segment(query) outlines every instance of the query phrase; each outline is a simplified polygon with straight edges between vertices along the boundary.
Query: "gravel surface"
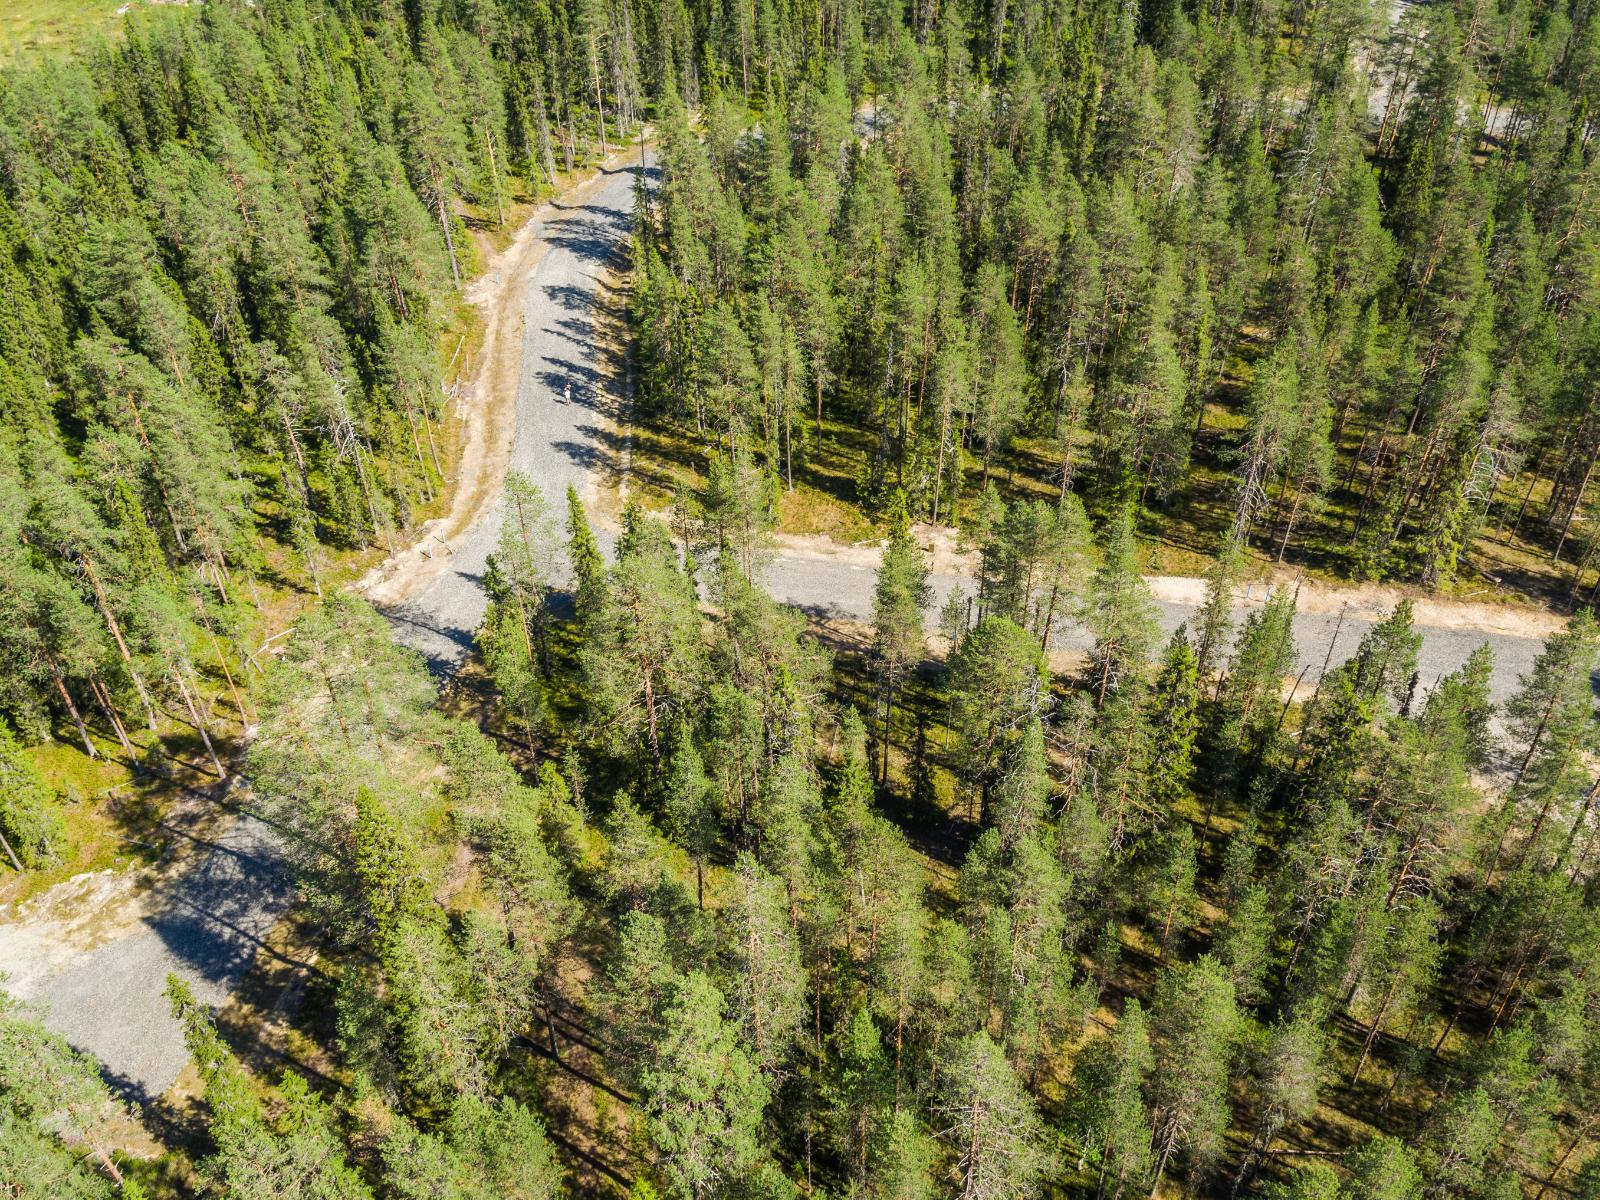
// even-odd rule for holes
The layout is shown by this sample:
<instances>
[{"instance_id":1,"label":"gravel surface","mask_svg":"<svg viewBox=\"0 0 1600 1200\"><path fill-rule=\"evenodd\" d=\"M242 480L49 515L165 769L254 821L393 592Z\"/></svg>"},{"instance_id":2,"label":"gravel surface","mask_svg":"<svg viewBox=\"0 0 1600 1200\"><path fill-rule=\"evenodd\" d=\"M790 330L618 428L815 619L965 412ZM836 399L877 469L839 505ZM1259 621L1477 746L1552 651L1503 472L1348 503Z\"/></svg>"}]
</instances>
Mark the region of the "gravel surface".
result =
<instances>
[{"instance_id":1,"label":"gravel surface","mask_svg":"<svg viewBox=\"0 0 1600 1200\"><path fill-rule=\"evenodd\" d=\"M870 619L874 573L868 566L817 559L789 560L778 558L767 569L765 583L774 596L820 618ZM1419 657L1420 686L1425 691L1440 676L1459 668L1477 647L1488 642L1496 657L1490 692L1501 703L1515 691L1519 676L1526 673L1543 643L1539 638L1480 632L1476 630L1417 624L1424 640ZM1341 617L1339 613L1297 613L1294 625L1298 653L1297 674L1304 670L1306 684L1315 684L1334 638L1331 662L1335 666L1354 653L1362 637L1379 618L1370 612L1353 610ZM931 627L952 590L959 589L970 597L974 590L972 580L953 575L936 575L931 579L935 597L929 613ZM1089 650L1093 640L1082 626L1063 620L1056 623L1051 642L1055 650ZM1168 633L1196 617L1196 605L1156 600L1161 627ZM1241 621L1265 601L1266 589L1258 584L1234 609L1235 620Z\"/></svg>"},{"instance_id":2,"label":"gravel surface","mask_svg":"<svg viewBox=\"0 0 1600 1200\"><path fill-rule=\"evenodd\" d=\"M551 244L529 278L523 297L526 334L511 465L537 481L561 519L567 484L584 492L589 470L607 460L614 448L596 407L602 384L595 365L591 311L601 273L620 262L628 236L637 168L617 169L584 203L547 222L541 233ZM448 670L464 659L486 603L481 587L482 570L499 530L498 508L457 545L451 570L432 579L413 600L390 610L400 640L422 651L438 669ZM871 617L872 568L821 557L777 557L766 570L765 584L777 598L819 616L862 620ZM1540 639L1421 625L1425 641L1419 664L1423 686L1460 666L1478 645L1489 641L1497 657L1492 686L1496 700L1507 699L1539 650ZM1332 660L1335 664L1352 653L1375 617L1367 612L1338 613L1301 613L1294 620L1301 668L1314 683L1336 631ZM1063 621L1051 642L1060 649L1087 649L1090 643L1085 630ZM1169 631L1194 616L1194 606L1158 601L1163 628ZM934 577L936 600L930 611L930 626L951 588L971 589L970 581L947 575ZM1241 618L1260 601L1247 597L1235 612ZM563 386L572 383L572 402L563 400Z\"/></svg>"},{"instance_id":3,"label":"gravel surface","mask_svg":"<svg viewBox=\"0 0 1600 1200\"><path fill-rule=\"evenodd\" d=\"M179 841L175 866L151 879L136 872L104 872L76 878L36 899L0 926L0 967L10 975L7 990L40 1008L46 1025L101 1061L112 1084L131 1098L149 1100L168 1090L188 1060L180 1028L162 995L168 972L187 978L202 1003L224 1005L287 907L293 891L271 830L253 815L241 811L212 840L200 841L174 824L165 833Z\"/></svg>"},{"instance_id":4,"label":"gravel surface","mask_svg":"<svg viewBox=\"0 0 1600 1200\"><path fill-rule=\"evenodd\" d=\"M624 264L638 167L613 169L586 200L543 222L537 233L549 246L530 274L522 295L525 331L510 466L538 483L560 528L565 528L565 491L570 483L583 493L589 471L613 453L599 406L604 384L595 363L593 308L603 272ZM429 579L415 596L385 610L396 625L397 639L424 654L437 674L458 667L472 649L473 634L485 611L486 599L481 584L487 556L493 551L503 516L498 505L452 546L450 569Z\"/></svg>"}]
</instances>

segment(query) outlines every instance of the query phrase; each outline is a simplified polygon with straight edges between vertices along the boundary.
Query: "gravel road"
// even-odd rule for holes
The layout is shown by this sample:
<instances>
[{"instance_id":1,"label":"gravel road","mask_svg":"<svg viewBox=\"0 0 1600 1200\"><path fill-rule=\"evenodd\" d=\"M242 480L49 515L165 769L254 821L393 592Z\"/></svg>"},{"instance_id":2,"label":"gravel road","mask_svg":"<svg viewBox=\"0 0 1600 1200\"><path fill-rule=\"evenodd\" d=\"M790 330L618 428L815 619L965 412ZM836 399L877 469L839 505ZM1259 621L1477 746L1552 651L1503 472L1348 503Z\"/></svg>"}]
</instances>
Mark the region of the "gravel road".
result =
<instances>
[{"instance_id":1,"label":"gravel road","mask_svg":"<svg viewBox=\"0 0 1600 1200\"><path fill-rule=\"evenodd\" d=\"M0 969L8 973L7 991L41 1008L46 1023L76 1047L99 1058L111 1083L131 1098L148 1101L173 1085L188 1059L180 1027L171 1016L162 991L169 971L187 978L200 1001L216 1006L226 1003L287 907L293 892L272 831L251 813L239 810L217 823L220 833L197 833L203 822L175 819L160 829L169 840L169 866L149 872L109 871L78 877L45 893L0 922Z\"/></svg>"},{"instance_id":2,"label":"gravel road","mask_svg":"<svg viewBox=\"0 0 1600 1200\"><path fill-rule=\"evenodd\" d=\"M774 596L819 618L869 620L875 574L869 566L814 558L778 559L768 569L765 583ZM1459 668L1479 645L1489 643L1496 658L1490 689L1496 702L1502 702L1514 692L1519 676L1527 672L1542 644L1542 639L1420 623L1416 627L1424 638L1419 658L1420 685L1428 689L1438 677ZM1354 653L1363 635L1385 614L1353 608L1342 615L1338 612L1301 612L1293 619L1298 653L1297 674L1304 670L1306 684L1315 684L1332 645L1331 661L1334 666ZM1167 634L1196 617L1197 605L1157 598L1156 605L1161 626ZM1058 620L1052 638L1052 649L1087 650L1093 643L1088 631L1076 623ZM935 597L929 616L935 615L954 589L973 595L973 581L957 575L934 575L931 580ZM1267 595L1263 585L1257 584L1234 607L1236 622L1260 608Z\"/></svg>"},{"instance_id":3,"label":"gravel road","mask_svg":"<svg viewBox=\"0 0 1600 1200\"><path fill-rule=\"evenodd\" d=\"M179 866L149 883L131 872L84 877L53 890L23 913L0 913L0 970L11 974L9 990L44 1007L47 1023L106 1064L109 1075L135 1097L158 1096L176 1080L188 1058L160 991L169 970L187 976L204 1002L221 1005L231 994L291 899L290 888L270 829L243 813L208 845L196 845ZM524 321L510 465L535 480L558 510L568 483L583 491L591 470L617 452L600 409L603 383L596 362L593 315L599 281L606 268L619 262L627 242L637 168L622 168L605 175L578 204L560 208L535 232L547 243L520 292ZM486 604L480 581L501 522L497 506L438 554L448 555L444 569L429 571L403 601L386 607L399 640L423 652L437 673L446 674L465 660ZM819 616L862 620L871 614L872 566L794 554L774 559L764 581L776 597ZM1494 696L1505 700L1539 649L1539 639L1424 624L1421 674L1424 686L1456 667L1484 640L1495 649ZM1334 663L1351 653L1378 613L1301 613L1294 624L1302 665L1314 681L1337 628ZM1169 630L1194 615L1194 605L1168 601L1159 603L1162 624ZM930 618L952 589L971 590L967 578L940 574ZM1054 640L1059 649L1087 648L1087 634L1064 624ZM1260 597L1243 597L1237 616L1260 604Z\"/></svg>"},{"instance_id":4,"label":"gravel road","mask_svg":"<svg viewBox=\"0 0 1600 1200\"><path fill-rule=\"evenodd\" d=\"M593 306L604 271L625 264L638 167L622 167L607 173L581 203L562 208L535 231L548 247L529 275L521 295L524 335L509 466L537 482L563 529L568 484L584 491L589 471L613 453L600 409L603 382L596 361ZM501 527L502 511L498 505L450 545L448 569L430 576L404 602L385 607L400 641L423 653L438 674L458 667L472 649L474 632L487 606L481 579Z\"/></svg>"}]
</instances>

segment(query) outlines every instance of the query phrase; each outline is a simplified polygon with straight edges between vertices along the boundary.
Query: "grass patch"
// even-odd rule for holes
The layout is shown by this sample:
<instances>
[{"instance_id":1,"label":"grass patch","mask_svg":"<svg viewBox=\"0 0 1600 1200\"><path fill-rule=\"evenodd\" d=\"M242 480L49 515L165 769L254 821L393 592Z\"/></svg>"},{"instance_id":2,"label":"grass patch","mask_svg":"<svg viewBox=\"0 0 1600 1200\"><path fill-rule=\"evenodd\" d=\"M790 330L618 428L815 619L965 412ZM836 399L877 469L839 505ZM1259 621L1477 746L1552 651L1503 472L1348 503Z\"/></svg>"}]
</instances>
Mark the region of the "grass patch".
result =
<instances>
[{"instance_id":1,"label":"grass patch","mask_svg":"<svg viewBox=\"0 0 1600 1200\"><path fill-rule=\"evenodd\" d=\"M17 65L41 54L68 50L106 38L120 36L124 21L135 11L155 7L150 0L9 0L0 6L0 65ZM170 4L181 0L166 0Z\"/></svg>"},{"instance_id":2,"label":"grass patch","mask_svg":"<svg viewBox=\"0 0 1600 1200\"><path fill-rule=\"evenodd\" d=\"M781 494L778 505L778 527L781 532L825 536L841 542L853 542L876 539L879 535L877 528L860 510L812 487L796 483L796 489Z\"/></svg>"}]
</instances>

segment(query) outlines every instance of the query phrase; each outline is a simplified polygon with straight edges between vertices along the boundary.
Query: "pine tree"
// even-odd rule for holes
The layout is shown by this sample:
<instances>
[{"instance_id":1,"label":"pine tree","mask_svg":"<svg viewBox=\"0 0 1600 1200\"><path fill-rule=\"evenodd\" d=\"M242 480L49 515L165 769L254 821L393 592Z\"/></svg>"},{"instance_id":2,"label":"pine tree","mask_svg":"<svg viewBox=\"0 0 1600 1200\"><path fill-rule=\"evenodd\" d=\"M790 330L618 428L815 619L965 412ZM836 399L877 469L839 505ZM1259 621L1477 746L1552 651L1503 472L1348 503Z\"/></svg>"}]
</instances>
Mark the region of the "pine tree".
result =
<instances>
[{"instance_id":1,"label":"pine tree","mask_svg":"<svg viewBox=\"0 0 1600 1200\"><path fill-rule=\"evenodd\" d=\"M270 1123L247 1078L185 982L169 975L166 992L201 1077L211 1118L210 1131L218 1150L200 1164L201 1175L213 1185L242 1200L268 1200L272 1197L327 1197L333 1200L367 1200L372 1194L346 1159L326 1105L312 1092L299 1074L286 1072L280 1085L285 1104L280 1118Z\"/></svg>"},{"instance_id":2,"label":"pine tree","mask_svg":"<svg viewBox=\"0 0 1600 1200\"><path fill-rule=\"evenodd\" d=\"M1050 1163L1043 1143L1044 1132L1035 1105L1001 1051L981 1029L949 1048L941 1057L940 1088L935 1110L946 1125L944 1136L954 1149L953 1182L963 1200L1002 1200L1035 1196Z\"/></svg>"},{"instance_id":3,"label":"pine tree","mask_svg":"<svg viewBox=\"0 0 1600 1200\"><path fill-rule=\"evenodd\" d=\"M113 1183L122 1196L143 1197L138 1184L125 1176L115 1157L115 1141L109 1134L113 1121L127 1117L123 1105L111 1094L94 1063L36 1021L30 1013L0 990L0 1131L0 1165L9 1169L6 1178L22 1200L58 1196L82 1198L110 1196ZM11 1167L27 1167L31 1173L9 1172Z\"/></svg>"},{"instance_id":4,"label":"pine tree","mask_svg":"<svg viewBox=\"0 0 1600 1200\"><path fill-rule=\"evenodd\" d=\"M1115 691L1137 683L1157 632L1154 610L1147 586L1139 575L1131 510L1123 509L1113 516L1102 531L1103 561L1091 580L1079 617L1096 639L1090 655L1087 678L1101 708Z\"/></svg>"},{"instance_id":5,"label":"pine tree","mask_svg":"<svg viewBox=\"0 0 1600 1200\"><path fill-rule=\"evenodd\" d=\"M1032 720L1043 712L1048 699L1044 664L1036 643L1023 629L1004 618L988 617L966 635L949 670L953 723L960 739L964 776L976 792L983 817L988 818L988 798L1008 748L1024 734Z\"/></svg>"},{"instance_id":6,"label":"pine tree","mask_svg":"<svg viewBox=\"0 0 1600 1200\"><path fill-rule=\"evenodd\" d=\"M516 1200L548 1200L561 1194L561 1173L539 1117L515 1101L490 1102L464 1095L455 1102L446 1121L444 1136L420 1132L403 1118L381 1145L385 1185L400 1200L424 1200L444 1196L456 1200L491 1200L494 1196Z\"/></svg>"},{"instance_id":7,"label":"pine tree","mask_svg":"<svg viewBox=\"0 0 1600 1200\"><path fill-rule=\"evenodd\" d=\"M55 797L16 741L6 724L0 718L0 847L10 864L19 871L46 863L60 856L64 848L65 833Z\"/></svg>"},{"instance_id":8,"label":"pine tree","mask_svg":"<svg viewBox=\"0 0 1600 1200\"><path fill-rule=\"evenodd\" d=\"M1236 1189L1246 1185L1282 1130L1311 1116L1317 1107L1318 1080L1325 1035L1314 1021L1301 1019L1280 1023L1268 1031L1254 1066L1258 1105L1255 1129L1234 1184Z\"/></svg>"},{"instance_id":9,"label":"pine tree","mask_svg":"<svg viewBox=\"0 0 1600 1200\"><path fill-rule=\"evenodd\" d=\"M1271 963L1271 946L1276 921L1270 907L1270 894L1263 885L1249 883L1240 890L1227 916L1227 922L1216 938L1215 951L1217 958L1226 968L1238 999L1245 1004L1257 1003L1263 997L1265 975Z\"/></svg>"},{"instance_id":10,"label":"pine tree","mask_svg":"<svg viewBox=\"0 0 1600 1200\"><path fill-rule=\"evenodd\" d=\"M381 800L364 786L356 793L354 830L354 867L361 884L372 919L377 942L381 946L389 944L397 934L402 921L427 918L429 906L427 888L402 831Z\"/></svg>"},{"instance_id":11,"label":"pine tree","mask_svg":"<svg viewBox=\"0 0 1600 1200\"><path fill-rule=\"evenodd\" d=\"M747 1042L752 1063L771 1077L778 1074L796 1038L806 1012L798 939L790 920L788 904L780 880L765 871L749 855L741 855L734 866L733 894L719 916L723 926L723 943L728 947L731 967L730 1003Z\"/></svg>"},{"instance_id":12,"label":"pine tree","mask_svg":"<svg viewBox=\"0 0 1600 1200\"><path fill-rule=\"evenodd\" d=\"M1099 1193L1116 1200L1141 1185L1151 1168L1151 1132L1146 1112L1145 1091L1148 1078L1155 1066L1144 1011L1137 999L1128 1002L1110 1038L1092 1042L1074 1064L1073 1092L1079 1111L1074 1115L1080 1141L1080 1170L1093 1159L1098 1161Z\"/></svg>"},{"instance_id":13,"label":"pine tree","mask_svg":"<svg viewBox=\"0 0 1600 1200\"><path fill-rule=\"evenodd\" d=\"M1232 987L1222 966L1208 955L1192 963L1169 968L1161 979L1152 1011L1152 1040L1163 1069L1152 1076L1151 1106L1154 1129L1154 1181L1162 1178L1175 1152L1186 1154L1191 1177L1202 1178L1217 1161L1228 1122L1228 1088L1239 1030L1239 1019Z\"/></svg>"},{"instance_id":14,"label":"pine tree","mask_svg":"<svg viewBox=\"0 0 1600 1200\"><path fill-rule=\"evenodd\" d=\"M1196 888L1197 864L1193 829L1187 820L1178 818L1163 835L1157 847L1155 856L1148 866L1147 917L1157 937L1158 960L1164 962L1170 949L1180 941L1192 918L1199 897Z\"/></svg>"},{"instance_id":15,"label":"pine tree","mask_svg":"<svg viewBox=\"0 0 1600 1200\"><path fill-rule=\"evenodd\" d=\"M1209 683L1212 674L1230 648L1234 627L1233 606L1233 591L1243 564L1243 548L1237 539L1229 538L1224 543L1208 569L1205 601L1197 616L1197 633L1196 654L1198 675L1202 683Z\"/></svg>"},{"instance_id":16,"label":"pine tree","mask_svg":"<svg viewBox=\"0 0 1600 1200\"><path fill-rule=\"evenodd\" d=\"M603 979L597 990L601 1011L606 1013L615 1046L609 1067L623 1084L634 1088L664 1032L665 1006L680 978L668 939L668 928L658 916L634 910L621 916L605 961Z\"/></svg>"},{"instance_id":17,"label":"pine tree","mask_svg":"<svg viewBox=\"0 0 1600 1200\"><path fill-rule=\"evenodd\" d=\"M666 783L666 805L668 820L675 840L688 851L695 864L697 905L704 910L704 867L719 843L721 835L721 812L714 785L705 772L704 765L687 723L680 723L677 728Z\"/></svg>"},{"instance_id":18,"label":"pine tree","mask_svg":"<svg viewBox=\"0 0 1600 1200\"><path fill-rule=\"evenodd\" d=\"M1345 1194L1353 1198L1357 1196L1371 1196L1378 1200L1416 1200L1423 1192L1423 1182L1412 1151L1394 1137L1378 1136L1348 1154L1346 1160L1350 1174Z\"/></svg>"},{"instance_id":19,"label":"pine tree","mask_svg":"<svg viewBox=\"0 0 1600 1200\"><path fill-rule=\"evenodd\" d=\"M1359 1081L1378 1035L1388 1022L1403 1023L1413 1015L1433 985L1439 964L1437 933L1440 916L1437 906L1430 900L1421 900L1394 914L1392 926L1363 980L1357 984L1357 1001L1373 1012L1351 1086Z\"/></svg>"},{"instance_id":20,"label":"pine tree","mask_svg":"<svg viewBox=\"0 0 1600 1200\"><path fill-rule=\"evenodd\" d=\"M882 686L882 714L879 739L881 749L878 771L879 782L887 782L895 690L898 678L921 659L924 641L924 613L932 599L924 553L911 534L903 497L897 496L874 592L874 629L873 652Z\"/></svg>"},{"instance_id":21,"label":"pine tree","mask_svg":"<svg viewBox=\"0 0 1600 1200\"><path fill-rule=\"evenodd\" d=\"M663 1033L640 1077L649 1140L661 1157L661 1171L671 1195L699 1199L732 1184L759 1161L763 1152L758 1133L769 1093L760 1073L723 1015L723 998L705 975L696 971L677 984L663 1014Z\"/></svg>"},{"instance_id":22,"label":"pine tree","mask_svg":"<svg viewBox=\"0 0 1600 1200\"><path fill-rule=\"evenodd\" d=\"M615 569L606 580L601 607L579 618L590 627L581 653L586 697L595 730L612 745L645 748L653 765L661 763L663 745L675 719L687 719L704 680L702 635L696 597L664 532L636 511L629 518ZM587 586L579 576L580 603Z\"/></svg>"},{"instance_id":23,"label":"pine tree","mask_svg":"<svg viewBox=\"0 0 1600 1200\"><path fill-rule=\"evenodd\" d=\"M1528 675L1521 678L1518 692L1506 705L1507 723L1515 745L1524 747L1501 809L1499 839L1488 870L1491 878L1497 869L1506 839L1524 804L1538 805L1526 836L1530 847L1537 842L1557 796L1569 792L1577 756L1589 750L1595 735L1594 707L1589 682L1597 658L1595 620L1587 609L1576 614L1566 629L1551 635Z\"/></svg>"}]
</instances>

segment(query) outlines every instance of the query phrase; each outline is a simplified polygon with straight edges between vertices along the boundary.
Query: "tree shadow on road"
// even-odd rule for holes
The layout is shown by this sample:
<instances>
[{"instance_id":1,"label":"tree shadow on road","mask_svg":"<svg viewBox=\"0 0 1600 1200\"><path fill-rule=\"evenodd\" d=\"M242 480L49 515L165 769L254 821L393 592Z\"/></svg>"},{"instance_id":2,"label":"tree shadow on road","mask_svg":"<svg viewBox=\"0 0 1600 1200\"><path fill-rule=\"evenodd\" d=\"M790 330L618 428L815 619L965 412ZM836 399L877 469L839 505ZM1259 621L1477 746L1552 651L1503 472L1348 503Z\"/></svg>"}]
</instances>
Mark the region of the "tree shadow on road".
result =
<instances>
[{"instance_id":1,"label":"tree shadow on road","mask_svg":"<svg viewBox=\"0 0 1600 1200\"><path fill-rule=\"evenodd\" d=\"M396 629L396 639L421 655L428 670L436 679L450 675L475 649L474 631L446 623L420 603L413 602L382 608L381 613ZM480 573L456 572L459 577L476 587L482 587L483 578Z\"/></svg>"},{"instance_id":2,"label":"tree shadow on road","mask_svg":"<svg viewBox=\"0 0 1600 1200\"><path fill-rule=\"evenodd\" d=\"M583 214L560 217L548 223L546 240L549 245L567 250L583 260L603 265L612 263L626 255L627 236L632 226L632 215L625 211L595 207L574 210Z\"/></svg>"},{"instance_id":3,"label":"tree shadow on road","mask_svg":"<svg viewBox=\"0 0 1600 1200\"><path fill-rule=\"evenodd\" d=\"M594 307L592 291L574 284L545 284L542 289L546 297L558 307L569 311L587 313Z\"/></svg>"}]
</instances>

